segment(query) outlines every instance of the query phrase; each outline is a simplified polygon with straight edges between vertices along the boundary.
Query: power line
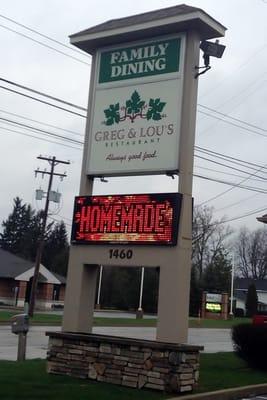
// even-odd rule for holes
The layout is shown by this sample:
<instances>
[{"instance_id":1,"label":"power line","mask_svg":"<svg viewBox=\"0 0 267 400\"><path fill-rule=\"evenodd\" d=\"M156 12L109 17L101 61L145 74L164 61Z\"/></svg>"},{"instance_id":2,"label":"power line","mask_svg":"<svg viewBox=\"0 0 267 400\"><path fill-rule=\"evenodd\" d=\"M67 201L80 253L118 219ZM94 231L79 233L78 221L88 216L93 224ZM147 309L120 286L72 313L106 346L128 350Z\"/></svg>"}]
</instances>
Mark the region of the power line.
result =
<instances>
[{"instance_id":1,"label":"power line","mask_svg":"<svg viewBox=\"0 0 267 400\"><path fill-rule=\"evenodd\" d=\"M213 212L219 212L229 208L234 207L234 206L244 202L251 199L252 198L254 198L260 194L261 193L255 193L257 194L253 194L253 195L248 197L244 199L242 199L236 202L232 203L231 204L221 208L213 210L215 211Z\"/></svg>"},{"instance_id":2,"label":"power line","mask_svg":"<svg viewBox=\"0 0 267 400\"><path fill-rule=\"evenodd\" d=\"M43 34L42 33L14 20L1 14L0 13L0 17L13 23L21 27L25 28L25 29L38 35L55 43L66 48L75 52L86 57L90 58L89 54L83 52L77 49L67 45L55 39Z\"/></svg>"},{"instance_id":3,"label":"power line","mask_svg":"<svg viewBox=\"0 0 267 400\"><path fill-rule=\"evenodd\" d=\"M86 118L86 116L81 114L67 109L56 105L45 101L43 100L37 99L36 97L30 96L28 95L14 90L6 87L4 86L0 86L0 88L11 92L22 96L36 101L53 107L70 113L74 115L80 116L81 117Z\"/></svg>"},{"instance_id":4,"label":"power line","mask_svg":"<svg viewBox=\"0 0 267 400\"><path fill-rule=\"evenodd\" d=\"M205 115L218 120L225 123L239 128L251 133L253 133L263 137L267 137L267 135L265 135L261 133L251 129L245 127L237 124L230 121L226 121L225 119L218 117L214 115L209 114L205 112L198 110L198 112Z\"/></svg>"},{"instance_id":5,"label":"power line","mask_svg":"<svg viewBox=\"0 0 267 400\"><path fill-rule=\"evenodd\" d=\"M50 99L64 104L80 110L82 111L86 111L87 113L87 109L83 107L77 105L73 103L68 102L59 98L49 95L43 92L39 91L36 90L9 80L2 78L0 78L0 81L2 81L6 83L20 88L31 92L35 94L43 96Z\"/></svg>"},{"instance_id":6,"label":"power line","mask_svg":"<svg viewBox=\"0 0 267 400\"><path fill-rule=\"evenodd\" d=\"M251 186L247 186L240 184L241 183L236 184L232 182L221 180L206 176L197 174L194 173L193 176L199 178L218 183L224 184L232 187L230 189L233 189L237 187L243 189L260 193L267 194L267 190L264 190L264 189ZM200 207L206 203L204 202L199 205ZM229 191L229 189L227 190Z\"/></svg>"},{"instance_id":7,"label":"power line","mask_svg":"<svg viewBox=\"0 0 267 400\"><path fill-rule=\"evenodd\" d=\"M38 123L39 124L57 129L63 131L70 133L74 135L77 135L82 137L85 135L74 131L64 128L58 127L58 126L42 122L38 120L32 119L19 114L14 113L6 111L2 109L0 109L0 112L13 116L18 117L25 120Z\"/></svg>"},{"instance_id":8,"label":"power line","mask_svg":"<svg viewBox=\"0 0 267 400\"><path fill-rule=\"evenodd\" d=\"M228 115L228 114L220 112L210 107L199 104L197 105L203 108L213 112L222 116L233 120L237 122L239 122L250 127L258 129L264 132L267 132L267 130L262 128L255 125L242 120Z\"/></svg>"},{"instance_id":9,"label":"power line","mask_svg":"<svg viewBox=\"0 0 267 400\"><path fill-rule=\"evenodd\" d=\"M222 171L214 169L201 166L197 165L193 166L196 168L197 168L213 172L230 176L239 177L237 178L242 178L242 176L240 175L234 174L224 171ZM257 179L251 178L250 180L257 182L261 182L262 184L262 179ZM266 180L266 178L263 179Z\"/></svg>"},{"instance_id":10,"label":"power line","mask_svg":"<svg viewBox=\"0 0 267 400\"><path fill-rule=\"evenodd\" d=\"M69 138L68 137L57 134L37 128L31 126L26 124L21 123L4 118L0 117L0 121L2 121L16 125L17 125L24 128L39 132L44 133L47 135L49 135L62 140L66 140L72 143L81 145L84 143L75 139Z\"/></svg>"},{"instance_id":11,"label":"power line","mask_svg":"<svg viewBox=\"0 0 267 400\"><path fill-rule=\"evenodd\" d=\"M205 157L200 156L195 154L195 157L201 159L205 160L206 161L211 162L217 165L223 166L225 168L230 168L231 170L235 170L239 172L246 173L244 174L249 174L251 173L234 167L233 166L224 164L210 159ZM257 175L255 175L265 181L267 180L267 178Z\"/></svg>"},{"instance_id":12,"label":"power line","mask_svg":"<svg viewBox=\"0 0 267 400\"><path fill-rule=\"evenodd\" d=\"M200 205L206 204L207 203L220 197L233 190L237 187L241 187L241 184L246 181L252 176L255 176L256 174L257 173L252 173L247 177L243 179L235 185L232 187L207 200L201 203ZM262 167L256 172L258 172L264 167ZM264 166L265 167L267 164Z\"/></svg>"},{"instance_id":13,"label":"power line","mask_svg":"<svg viewBox=\"0 0 267 400\"><path fill-rule=\"evenodd\" d=\"M214 157L216 156L216 158L220 158L224 159L225 158L230 160L228 161L235 163L233 164L238 164L239 161L240 163L239 165L245 164L245 166L250 165L260 168L265 169L267 169L264 165L261 165L244 160L234 157L208 149L203 147L197 146L195 146L195 149L201 152L205 152ZM232 160L234 161L229 161ZM251 169L253 169L252 167Z\"/></svg>"},{"instance_id":14,"label":"power line","mask_svg":"<svg viewBox=\"0 0 267 400\"><path fill-rule=\"evenodd\" d=\"M18 131L3 127L0 126L0 129L6 131L15 133L28 137L38 140L55 144L66 147L81 151L80 150L82 149L76 147L65 144L61 142L57 142L47 139L46 139L32 135L28 134L27 133ZM44 134L42 134L45 136L48 136Z\"/></svg>"},{"instance_id":15,"label":"power line","mask_svg":"<svg viewBox=\"0 0 267 400\"><path fill-rule=\"evenodd\" d=\"M0 24L0 28L1 27L5 29L21 36L36 43L40 45L56 52L60 54L70 58L83 64L91 66L91 63L86 62L79 59L68 54L49 45L43 43L37 40L32 38L29 36L17 31L6 26L2 24Z\"/></svg>"},{"instance_id":16,"label":"power line","mask_svg":"<svg viewBox=\"0 0 267 400\"><path fill-rule=\"evenodd\" d=\"M267 210L266 206L265 208L261 208L261 209L254 210L245 214L235 217L232 218L227 220L224 220L220 222L213 224L211 225L217 225L230 222L247 217L248 216L254 215L258 213L263 212Z\"/></svg>"}]
</instances>

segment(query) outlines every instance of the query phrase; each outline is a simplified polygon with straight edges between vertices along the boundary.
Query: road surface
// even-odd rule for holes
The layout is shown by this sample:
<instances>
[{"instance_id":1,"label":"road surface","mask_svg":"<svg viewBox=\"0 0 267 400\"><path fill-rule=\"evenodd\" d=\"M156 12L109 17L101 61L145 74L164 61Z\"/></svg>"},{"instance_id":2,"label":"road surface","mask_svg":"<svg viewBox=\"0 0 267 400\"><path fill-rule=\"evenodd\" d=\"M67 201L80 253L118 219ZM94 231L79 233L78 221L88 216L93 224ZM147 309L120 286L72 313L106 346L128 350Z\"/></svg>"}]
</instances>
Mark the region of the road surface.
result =
<instances>
[{"instance_id":1,"label":"road surface","mask_svg":"<svg viewBox=\"0 0 267 400\"><path fill-rule=\"evenodd\" d=\"M203 345L205 349L204 352L210 353L233 350L229 329L207 329L189 328L189 337L188 344ZM48 339L45 335L45 331L59 331L61 327L37 326L32 326L27 336L27 351L26 356L28 359L37 358L46 358ZM143 339L155 340L156 328L148 327L96 327L92 330L95 333ZM10 326L6 325L0 327L0 360L16 360L17 352L17 345L18 337L11 333Z\"/></svg>"}]
</instances>

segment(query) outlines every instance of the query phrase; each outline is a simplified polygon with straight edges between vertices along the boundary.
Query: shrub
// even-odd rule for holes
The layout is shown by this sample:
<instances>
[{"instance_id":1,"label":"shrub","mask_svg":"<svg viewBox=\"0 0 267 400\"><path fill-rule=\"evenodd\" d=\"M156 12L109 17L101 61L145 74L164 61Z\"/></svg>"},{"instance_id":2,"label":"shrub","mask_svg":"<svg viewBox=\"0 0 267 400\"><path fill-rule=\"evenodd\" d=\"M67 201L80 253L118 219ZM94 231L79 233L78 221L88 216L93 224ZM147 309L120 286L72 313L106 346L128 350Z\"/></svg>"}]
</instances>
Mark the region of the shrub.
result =
<instances>
[{"instance_id":1,"label":"shrub","mask_svg":"<svg viewBox=\"0 0 267 400\"><path fill-rule=\"evenodd\" d=\"M234 311L234 316L237 317L244 317L244 310L241 308L236 308Z\"/></svg>"},{"instance_id":2,"label":"shrub","mask_svg":"<svg viewBox=\"0 0 267 400\"><path fill-rule=\"evenodd\" d=\"M265 325L240 324L232 327L232 338L234 346L234 350L239 357L246 361L249 366L255 368L263 370L267 370L267 326Z\"/></svg>"}]
</instances>

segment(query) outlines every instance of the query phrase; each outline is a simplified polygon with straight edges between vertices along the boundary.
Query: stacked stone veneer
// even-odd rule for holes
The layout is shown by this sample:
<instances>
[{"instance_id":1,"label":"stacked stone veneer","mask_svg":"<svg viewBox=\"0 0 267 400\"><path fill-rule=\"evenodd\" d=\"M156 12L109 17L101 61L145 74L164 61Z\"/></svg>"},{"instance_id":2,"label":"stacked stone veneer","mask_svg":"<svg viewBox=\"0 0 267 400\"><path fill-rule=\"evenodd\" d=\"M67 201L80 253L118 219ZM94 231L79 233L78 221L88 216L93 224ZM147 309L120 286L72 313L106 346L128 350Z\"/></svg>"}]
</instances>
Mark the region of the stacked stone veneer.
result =
<instances>
[{"instance_id":1,"label":"stacked stone veneer","mask_svg":"<svg viewBox=\"0 0 267 400\"><path fill-rule=\"evenodd\" d=\"M116 384L140 389L145 388L177 393L191 391L197 385L199 376L199 352L203 347L158 342L92 334L78 334L54 332L48 332L49 339L48 362L47 369L49 373L62 374L103 382Z\"/></svg>"}]
</instances>

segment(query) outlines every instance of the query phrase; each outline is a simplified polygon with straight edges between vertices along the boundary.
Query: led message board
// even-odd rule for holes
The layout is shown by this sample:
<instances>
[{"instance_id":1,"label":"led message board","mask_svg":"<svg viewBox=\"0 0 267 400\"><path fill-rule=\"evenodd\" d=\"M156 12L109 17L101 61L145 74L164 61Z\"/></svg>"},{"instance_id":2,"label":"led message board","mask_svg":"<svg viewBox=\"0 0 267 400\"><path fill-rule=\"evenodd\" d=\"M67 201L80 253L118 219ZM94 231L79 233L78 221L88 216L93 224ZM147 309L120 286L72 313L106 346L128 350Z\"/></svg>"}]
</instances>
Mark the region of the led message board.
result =
<instances>
[{"instance_id":1,"label":"led message board","mask_svg":"<svg viewBox=\"0 0 267 400\"><path fill-rule=\"evenodd\" d=\"M207 311L215 313L221 313L222 309L222 307L220 303L208 303L207 301L206 306L206 311Z\"/></svg>"},{"instance_id":2,"label":"led message board","mask_svg":"<svg viewBox=\"0 0 267 400\"><path fill-rule=\"evenodd\" d=\"M72 230L72 244L141 244L164 245L176 245L179 220L182 198L182 194L172 193L166 194L142 194L120 195L80 196L75 198L74 212Z\"/></svg>"}]
</instances>

